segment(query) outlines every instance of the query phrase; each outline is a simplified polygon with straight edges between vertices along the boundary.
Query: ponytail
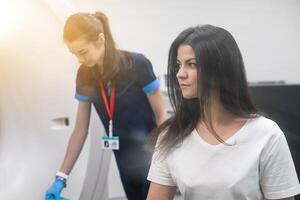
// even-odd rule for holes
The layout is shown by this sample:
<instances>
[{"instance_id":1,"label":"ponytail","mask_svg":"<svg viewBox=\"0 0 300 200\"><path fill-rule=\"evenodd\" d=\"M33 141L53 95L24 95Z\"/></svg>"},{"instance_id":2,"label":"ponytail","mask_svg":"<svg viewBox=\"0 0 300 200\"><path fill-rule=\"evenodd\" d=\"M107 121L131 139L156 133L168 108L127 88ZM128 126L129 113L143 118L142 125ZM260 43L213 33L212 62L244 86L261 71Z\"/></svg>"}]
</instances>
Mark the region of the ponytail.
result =
<instances>
[{"instance_id":1,"label":"ponytail","mask_svg":"<svg viewBox=\"0 0 300 200\"><path fill-rule=\"evenodd\" d=\"M116 48L116 46L110 30L108 19L106 15L102 12L97 11L97 12L93 14L94 17L98 19L101 23L103 27L103 32L105 39L105 52L103 64L103 73L101 78L106 82L111 81L112 81L117 77L119 70L120 65L119 67L120 54Z\"/></svg>"}]
</instances>

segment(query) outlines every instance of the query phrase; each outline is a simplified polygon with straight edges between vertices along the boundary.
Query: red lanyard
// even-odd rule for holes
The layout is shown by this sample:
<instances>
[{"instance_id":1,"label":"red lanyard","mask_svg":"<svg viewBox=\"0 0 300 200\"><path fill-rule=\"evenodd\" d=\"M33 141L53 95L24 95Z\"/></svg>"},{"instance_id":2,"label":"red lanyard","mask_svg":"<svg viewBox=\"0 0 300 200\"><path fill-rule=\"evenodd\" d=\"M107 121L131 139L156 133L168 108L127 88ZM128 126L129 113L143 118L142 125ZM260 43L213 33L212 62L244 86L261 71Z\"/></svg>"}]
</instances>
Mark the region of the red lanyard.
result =
<instances>
[{"instance_id":1,"label":"red lanyard","mask_svg":"<svg viewBox=\"0 0 300 200\"><path fill-rule=\"evenodd\" d=\"M110 120L109 123L109 136L112 137L112 123L114 111L115 97L116 92L115 91L115 86L111 86L110 95L110 104L109 106L107 98L103 84L100 80L99 82L101 91L101 95L103 99L105 106L107 112Z\"/></svg>"}]
</instances>

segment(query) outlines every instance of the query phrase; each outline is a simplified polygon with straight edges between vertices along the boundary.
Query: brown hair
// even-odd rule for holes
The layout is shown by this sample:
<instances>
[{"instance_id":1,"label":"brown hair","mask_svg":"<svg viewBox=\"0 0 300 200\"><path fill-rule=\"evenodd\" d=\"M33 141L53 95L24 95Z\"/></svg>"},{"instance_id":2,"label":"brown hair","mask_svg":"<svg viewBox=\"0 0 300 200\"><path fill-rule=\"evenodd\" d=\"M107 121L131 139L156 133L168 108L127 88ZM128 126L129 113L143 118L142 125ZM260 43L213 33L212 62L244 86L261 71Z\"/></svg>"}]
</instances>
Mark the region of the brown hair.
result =
<instances>
[{"instance_id":1,"label":"brown hair","mask_svg":"<svg viewBox=\"0 0 300 200\"><path fill-rule=\"evenodd\" d=\"M105 38L105 52L103 64L103 70L104 68L102 75L98 69L99 78L105 82L111 81L115 81L118 77L122 70L121 62L124 58L128 58L128 56L118 50L117 49L113 38L110 29L107 16L102 12L98 11L94 14L86 13L77 13L70 16L67 20L65 24L64 29L63 38L65 42L72 42L80 37L84 37L88 42L94 42L97 40L100 33L103 33Z\"/></svg>"}]
</instances>

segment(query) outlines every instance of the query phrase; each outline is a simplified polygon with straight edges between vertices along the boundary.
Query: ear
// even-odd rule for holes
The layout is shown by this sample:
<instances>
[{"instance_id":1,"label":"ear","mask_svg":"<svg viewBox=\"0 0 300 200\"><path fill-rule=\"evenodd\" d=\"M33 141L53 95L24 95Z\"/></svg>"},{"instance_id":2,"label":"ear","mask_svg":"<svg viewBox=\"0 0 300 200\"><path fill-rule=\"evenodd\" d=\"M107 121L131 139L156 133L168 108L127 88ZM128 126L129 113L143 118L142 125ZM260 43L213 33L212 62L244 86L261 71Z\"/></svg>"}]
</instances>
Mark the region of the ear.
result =
<instances>
[{"instance_id":1,"label":"ear","mask_svg":"<svg viewBox=\"0 0 300 200\"><path fill-rule=\"evenodd\" d=\"M104 33L99 33L97 42L100 44L103 44L105 42L105 38Z\"/></svg>"}]
</instances>

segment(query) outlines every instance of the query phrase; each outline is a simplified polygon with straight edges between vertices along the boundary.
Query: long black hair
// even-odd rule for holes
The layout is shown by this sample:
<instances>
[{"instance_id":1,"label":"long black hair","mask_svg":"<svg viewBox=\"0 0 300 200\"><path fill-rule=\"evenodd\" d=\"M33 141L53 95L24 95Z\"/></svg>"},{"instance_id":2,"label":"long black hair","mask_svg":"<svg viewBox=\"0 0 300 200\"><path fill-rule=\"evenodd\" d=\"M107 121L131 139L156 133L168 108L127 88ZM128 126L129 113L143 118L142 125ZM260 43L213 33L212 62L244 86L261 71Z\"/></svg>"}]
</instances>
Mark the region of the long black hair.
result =
<instances>
[{"instance_id":1,"label":"long black hair","mask_svg":"<svg viewBox=\"0 0 300 200\"><path fill-rule=\"evenodd\" d=\"M185 137L189 135L195 127L199 120L203 121L212 130L212 133L219 141L224 142L214 130L212 126L211 115L211 106L212 100L215 96L212 95L212 91L217 91L219 96L219 100L223 107L230 112L239 117L246 118L252 118L258 116L260 113L254 105L250 97L246 78L243 60L238 46L232 35L226 30L222 28L209 25L204 25L189 28L180 33L178 37L172 42L169 52L167 78L168 92L171 104L174 110L174 115L166 121L153 132L152 142L156 141L160 133L164 133L160 140L158 147L164 155L170 152L174 148L181 144ZM188 45L192 47L196 58L198 78L198 97L193 99L184 99L177 80L176 75L178 71L177 56L178 47L183 44Z\"/></svg>"}]
</instances>

